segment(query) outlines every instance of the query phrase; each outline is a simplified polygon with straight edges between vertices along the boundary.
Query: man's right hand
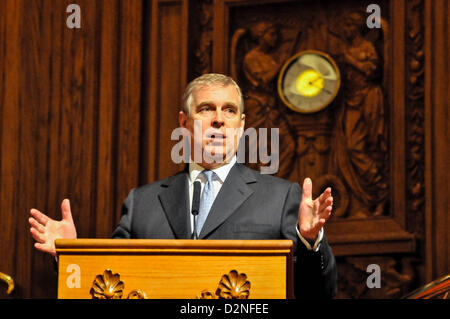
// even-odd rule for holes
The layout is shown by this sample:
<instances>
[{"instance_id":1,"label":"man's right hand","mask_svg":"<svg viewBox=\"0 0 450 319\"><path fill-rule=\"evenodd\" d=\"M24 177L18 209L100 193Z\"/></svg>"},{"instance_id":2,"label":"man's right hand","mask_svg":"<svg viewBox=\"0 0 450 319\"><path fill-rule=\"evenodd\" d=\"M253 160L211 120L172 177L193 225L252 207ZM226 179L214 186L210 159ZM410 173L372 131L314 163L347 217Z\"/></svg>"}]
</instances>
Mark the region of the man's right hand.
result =
<instances>
[{"instance_id":1,"label":"man's right hand","mask_svg":"<svg viewBox=\"0 0 450 319\"><path fill-rule=\"evenodd\" d=\"M36 209L31 209L30 213L32 217L29 218L29 222L31 226L30 230L32 237L37 241L34 245L36 249L56 256L55 243L55 239L63 238L66 239L76 239L77 235L70 208L70 203L68 199L64 199L61 205L62 217L62 221L57 221L50 218Z\"/></svg>"}]
</instances>

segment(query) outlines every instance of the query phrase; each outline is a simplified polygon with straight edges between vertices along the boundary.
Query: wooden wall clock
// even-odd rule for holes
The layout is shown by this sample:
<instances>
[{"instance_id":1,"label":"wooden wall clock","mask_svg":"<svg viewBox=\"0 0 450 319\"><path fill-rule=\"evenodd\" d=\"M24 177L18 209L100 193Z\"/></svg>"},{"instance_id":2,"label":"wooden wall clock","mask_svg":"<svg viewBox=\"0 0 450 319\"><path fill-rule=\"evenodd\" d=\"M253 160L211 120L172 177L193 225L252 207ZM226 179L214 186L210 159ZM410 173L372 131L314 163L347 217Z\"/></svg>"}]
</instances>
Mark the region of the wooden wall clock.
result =
<instances>
[{"instance_id":1,"label":"wooden wall clock","mask_svg":"<svg viewBox=\"0 0 450 319\"><path fill-rule=\"evenodd\" d=\"M304 113L315 113L327 107L335 98L339 90L341 82L340 77L340 73L336 63L328 54L315 50L307 50L296 54L285 62L280 72L278 80L278 92L281 99L289 108L297 112Z\"/></svg>"}]
</instances>

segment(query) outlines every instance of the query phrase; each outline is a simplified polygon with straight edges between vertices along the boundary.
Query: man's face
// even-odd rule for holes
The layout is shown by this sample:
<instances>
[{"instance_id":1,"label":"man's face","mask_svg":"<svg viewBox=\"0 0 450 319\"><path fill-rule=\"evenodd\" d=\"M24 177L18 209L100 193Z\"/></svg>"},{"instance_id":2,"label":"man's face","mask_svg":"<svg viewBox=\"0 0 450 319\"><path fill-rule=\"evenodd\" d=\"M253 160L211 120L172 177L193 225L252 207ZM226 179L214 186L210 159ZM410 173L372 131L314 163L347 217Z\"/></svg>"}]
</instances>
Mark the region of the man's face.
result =
<instances>
[{"instance_id":1,"label":"man's face","mask_svg":"<svg viewBox=\"0 0 450 319\"><path fill-rule=\"evenodd\" d=\"M226 86L214 85L206 87L200 87L195 90L192 95L193 99L190 108L190 114L186 115L182 110L179 115L179 120L180 126L188 129L194 138L194 142L191 145L191 158L200 164L205 168L212 168L220 166L231 158L237 151L238 143L243 131L245 123L245 115L240 113L239 107L240 103L240 99L237 91L235 87L231 85ZM195 155L196 149L201 151L203 155L200 160ZM208 155L212 155L213 159Z\"/></svg>"}]
</instances>

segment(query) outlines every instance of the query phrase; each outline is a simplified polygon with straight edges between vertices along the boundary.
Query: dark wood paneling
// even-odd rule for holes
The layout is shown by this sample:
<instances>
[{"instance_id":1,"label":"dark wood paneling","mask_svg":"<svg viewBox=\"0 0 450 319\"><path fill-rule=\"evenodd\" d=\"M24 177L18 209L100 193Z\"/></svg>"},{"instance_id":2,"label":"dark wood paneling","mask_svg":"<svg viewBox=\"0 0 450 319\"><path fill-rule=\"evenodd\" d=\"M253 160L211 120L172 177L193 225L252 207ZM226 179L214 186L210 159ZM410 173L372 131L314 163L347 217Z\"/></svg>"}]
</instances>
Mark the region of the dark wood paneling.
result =
<instances>
[{"instance_id":1,"label":"dark wood paneling","mask_svg":"<svg viewBox=\"0 0 450 319\"><path fill-rule=\"evenodd\" d=\"M21 97L22 103L20 113L21 122L20 127L21 132L19 157L22 175L16 183L22 195L16 211L20 219L17 231L18 236L23 242L17 243L16 250L20 252L15 256L17 265L15 270L17 275L16 279L19 283L19 290L15 293L43 296L55 293L56 289L52 284L56 282L53 270L48 266L51 262L50 256L45 256L34 251L32 238L27 233L27 220L30 207L47 207L48 193L48 182L47 177L50 169L48 165L49 153L49 117L51 106L51 89L49 85L51 81L51 52L50 48L52 41L52 19L44 19L44 17L51 17L51 1L31 2L22 13L22 32L26 30L23 34L22 46L21 69ZM38 272L39 276L33 275Z\"/></svg>"},{"instance_id":2,"label":"dark wood paneling","mask_svg":"<svg viewBox=\"0 0 450 319\"><path fill-rule=\"evenodd\" d=\"M111 214L116 209L117 203L115 200L115 168L116 162L115 149L115 140L116 136L115 121L117 114L115 111L118 105L118 98L119 86L117 65L119 60L117 40L117 36L120 28L118 22L120 19L117 13L119 10L119 5L118 1L102 1L101 14L100 55L98 79L99 83L98 110L97 159L96 192L95 207L96 222L95 233L100 237L107 237L116 220L111 218ZM102 193L102 197L97 195Z\"/></svg>"},{"instance_id":3,"label":"dark wood paneling","mask_svg":"<svg viewBox=\"0 0 450 319\"><path fill-rule=\"evenodd\" d=\"M152 4L151 37L151 47L149 59L150 67L150 83L148 105L147 104L149 122L151 123L146 131L149 142L147 146L148 158L147 182L153 181L164 178L173 174L181 167L173 163L170 156L172 147L177 141L171 141L171 133L178 125L178 113L181 108L181 97L186 84L187 56L187 9L188 1L162 1L154 0Z\"/></svg>"},{"instance_id":4,"label":"dark wood paneling","mask_svg":"<svg viewBox=\"0 0 450 319\"><path fill-rule=\"evenodd\" d=\"M115 202L115 211L118 211L121 205L131 188L138 186L140 143L139 138L139 134L141 98L141 85L142 33L142 21L143 7L141 1L119 1L120 29L118 36L119 53L118 100L119 105L116 110L116 118L117 127L112 127L118 134L116 145L117 168Z\"/></svg>"},{"instance_id":5,"label":"dark wood paneling","mask_svg":"<svg viewBox=\"0 0 450 319\"><path fill-rule=\"evenodd\" d=\"M12 297L56 297L56 278L52 258L35 250L29 231L28 220L30 208L38 208L54 219L61 219L60 205L63 198L69 198L79 237L109 237L120 216L120 207L130 189L138 186L140 146L140 125L143 31L143 1L80 0L76 2L81 8L81 29L67 29L66 24L66 7L73 2L45 0L33 1L7 0L0 3L0 72L1 114L0 141L1 145L0 158L0 208L1 226L0 271L10 274L17 282ZM0 296L5 297L3 289Z\"/></svg>"},{"instance_id":6,"label":"dark wood paneling","mask_svg":"<svg viewBox=\"0 0 450 319\"><path fill-rule=\"evenodd\" d=\"M2 88L1 107L1 139L0 198L0 231L2 238L0 245L2 257L0 263L0 268L11 275L19 278L28 285L29 273L23 274L17 272L17 258L15 258L19 253L17 245L17 238L26 240L24 235L20 233L20 228L26 228L24 224L20 225L18 206L19 193L18 184L21 169L19 165L20 135L20 95L21 89L20 85L21 65L21 31L22 16L24 8L23 3L15 1L2 2L1 12L8 15L2 14L0 21L3 41L1 42L3 54L1 62L2 66L1 84ZM29 252L22 256L25 261L29 260Z\"/></svg>"}]
</instances>

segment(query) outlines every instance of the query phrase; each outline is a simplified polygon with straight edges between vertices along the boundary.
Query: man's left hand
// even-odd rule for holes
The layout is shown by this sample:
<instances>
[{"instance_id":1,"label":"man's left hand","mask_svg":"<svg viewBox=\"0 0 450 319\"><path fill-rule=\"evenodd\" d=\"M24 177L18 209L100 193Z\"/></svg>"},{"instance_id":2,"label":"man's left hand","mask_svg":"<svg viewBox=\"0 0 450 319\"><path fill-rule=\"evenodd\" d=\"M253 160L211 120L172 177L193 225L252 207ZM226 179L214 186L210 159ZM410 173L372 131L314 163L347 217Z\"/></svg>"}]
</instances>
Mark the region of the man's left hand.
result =
<instances>
[{"instance_id":1,"label":"man's left hand","mask_svg":"<svg viewBox=\"0 0 450 319\"><path fill-rule=\"evenodd\" d=\"M299 207L298 218L298 222L300 234L305 238L310 241L316 240L318 233L330 216L332 210L333 198L331 195L331 188L329 187L317 198L313 201L312 196L312 182L310 178L305 178L302 191L302 200Z\"/></svg>"}]
</instances>

